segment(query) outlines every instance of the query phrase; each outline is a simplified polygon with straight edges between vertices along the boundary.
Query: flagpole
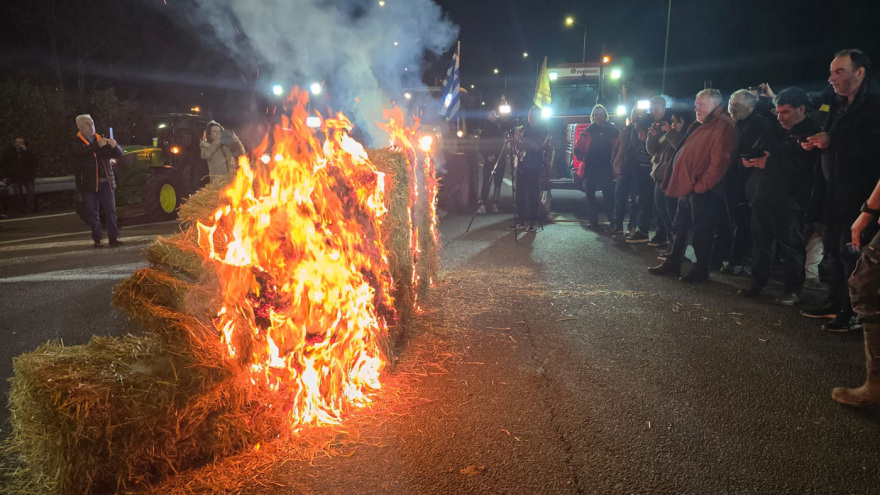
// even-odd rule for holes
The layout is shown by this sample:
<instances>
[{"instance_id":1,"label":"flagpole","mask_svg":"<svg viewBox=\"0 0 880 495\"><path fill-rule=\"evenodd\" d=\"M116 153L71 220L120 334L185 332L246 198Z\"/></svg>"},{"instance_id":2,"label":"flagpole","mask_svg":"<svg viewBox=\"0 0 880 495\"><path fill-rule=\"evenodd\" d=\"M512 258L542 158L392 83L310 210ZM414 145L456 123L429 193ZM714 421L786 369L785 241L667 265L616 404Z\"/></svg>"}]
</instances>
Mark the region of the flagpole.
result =
<instances>
[{"instance_id":1,"label":"flagpole","mask_svg":"<svg viewBox=\"0 0 880 495\"><path fill-rule=\"evenodd\" d=\"M466 133L466 129L463 124L463 116L464 112L459 111L458 120L458 130L463 130L463 127ZM459 68L459 80L460 82L461 61L460 39L457 43L458 64ZM459 98L460 96L460 83L459 84ZM462 107L465 105L461 105Z\"/></svg>"}]
</instances>

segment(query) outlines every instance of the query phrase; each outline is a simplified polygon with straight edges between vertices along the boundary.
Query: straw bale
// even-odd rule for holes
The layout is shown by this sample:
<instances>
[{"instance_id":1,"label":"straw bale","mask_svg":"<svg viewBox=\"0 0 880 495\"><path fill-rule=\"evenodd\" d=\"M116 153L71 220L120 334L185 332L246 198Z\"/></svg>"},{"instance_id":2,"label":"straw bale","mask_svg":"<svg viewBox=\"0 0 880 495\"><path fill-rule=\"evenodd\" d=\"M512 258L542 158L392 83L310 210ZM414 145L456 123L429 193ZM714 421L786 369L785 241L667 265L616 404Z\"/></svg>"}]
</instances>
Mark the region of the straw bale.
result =
<instances>
[{"instance_id":1,"label":"straw bale","mask_svg":"<svg viewBox=\"0 0 880 495\"><path fill-rule=\"evenodd\" d=\"M264 388L252 386L246 372L247 363L227 358L227 350L210 318L218 313L217 276L198 248L195 221L209 221L223 199L221 191L225 184L215 183L192 195L181 209L182 233L159 239L146 252L152 267L139 270L115 288L112 303L143 326L145 336L117 338L96 337L85 346L65 347L58 343L50 343L15 359L10 400L14 433L6 445L19 464L15 483L22 493L98 493L135 489L214 458L223 457L252 448L256 444L292 436L284 403ZM368 155L380 171L386 174L386 214L380 231L388 256L397 319L383 348L387 357L392 358L392 348L411 324L415 287L411 286L414 263L411 247L410 191L420 178L412 173L403 154L371 149ZM433 276L437 248L426 224L427 204L419 204L420 258L415 268L427 283L426 275ZM244 343L235 343L241 357L249 355ZM420 193L419 200L424 203L428 195Z\"/></svg>"}]
</instances>

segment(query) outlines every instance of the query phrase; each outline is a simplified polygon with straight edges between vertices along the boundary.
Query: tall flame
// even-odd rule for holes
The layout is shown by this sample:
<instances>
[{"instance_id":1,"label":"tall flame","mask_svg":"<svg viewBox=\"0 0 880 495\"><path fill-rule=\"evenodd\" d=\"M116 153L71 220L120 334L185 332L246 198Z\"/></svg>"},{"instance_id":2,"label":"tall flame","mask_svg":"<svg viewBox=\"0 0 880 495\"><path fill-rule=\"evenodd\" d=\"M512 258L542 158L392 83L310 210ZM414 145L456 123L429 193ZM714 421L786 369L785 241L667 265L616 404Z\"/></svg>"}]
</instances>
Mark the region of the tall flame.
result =
<instances>
[{"instance_id":1,"label":"tall flame","mask_svg":"<svg viewBox=\"0 0 880 495\"><path fill-rule=\"evenodd\" d=\"M380 388L379 376L386 362L380 344L397 317L390 294L392 285L387 256L380 229L385 215L385 177L370 161L364 148L349 136L353 125L341 114L324 121L318 138L306 125L306 92L294 91L290 99L293 111L274 132L274 163L252 167L244 157L235 179L223 192L224 199L209 224L198 223L200 248L215 265L221 289L219 308L213 323L228 351L228 359L238 360L250 375L250 382L278 394L288 408L291 425L337 423L346 407L367 404L370 391ZM414 129L404 129L399 109L388 130L407 152L412 168L423 167L422 174L433 176L433 166L428 159L416 164ZM418 232L413 216L415 198L409 198L414 257L418 250ZM436 235L435 223L432 219L432 233ZM413 283L419 277L413 270Z\"/></svg>"}]
</instances>

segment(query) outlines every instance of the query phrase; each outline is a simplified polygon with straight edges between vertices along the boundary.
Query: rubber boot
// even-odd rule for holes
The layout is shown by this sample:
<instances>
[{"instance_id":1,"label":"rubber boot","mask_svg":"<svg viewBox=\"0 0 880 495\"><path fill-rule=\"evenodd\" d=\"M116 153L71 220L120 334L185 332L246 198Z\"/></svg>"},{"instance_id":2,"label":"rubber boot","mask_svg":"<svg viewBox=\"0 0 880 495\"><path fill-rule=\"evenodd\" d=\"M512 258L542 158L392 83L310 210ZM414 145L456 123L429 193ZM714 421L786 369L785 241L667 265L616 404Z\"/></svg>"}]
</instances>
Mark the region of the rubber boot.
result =
<instances>
[{"instance_id":1,"label":"rubber boot","mask_svg":"<svg viewBox=\"0 0 880 495\"><path fill-rule=\"evenodd\" d=\"M852 389L843 387L833 388L832 397L835 401L845 404L858 407L873 405L880 405L880 324L874 323L865 323L863 326L865 346L867 375L866 381L861 387Z\"/></svg>"}]
</instances>

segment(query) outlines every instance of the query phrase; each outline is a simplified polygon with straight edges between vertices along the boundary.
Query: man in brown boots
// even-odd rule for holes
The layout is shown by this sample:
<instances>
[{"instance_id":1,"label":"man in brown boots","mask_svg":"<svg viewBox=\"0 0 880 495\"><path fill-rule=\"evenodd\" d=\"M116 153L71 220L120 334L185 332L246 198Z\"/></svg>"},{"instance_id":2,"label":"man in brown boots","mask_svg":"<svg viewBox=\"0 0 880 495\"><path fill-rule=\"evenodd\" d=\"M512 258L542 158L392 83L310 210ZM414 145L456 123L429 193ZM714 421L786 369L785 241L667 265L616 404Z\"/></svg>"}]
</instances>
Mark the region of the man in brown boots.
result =
<instances>
[{"instance_id":1,"label":"man in brown boots","mask_svg":"<svg viewBox=\"0 0 880 495\"><path fill-rule=\"evenodd\" d=\"M867 377L865 383L859 388L838 387L833 389L832 398L837 402L858 407L872 405L880 405L880 232L866 246L862 241L866 231L876 231L876 224L880 216L880 182L878 182L868 200L862 205L861 213L852 226L852 248L861 250L861 256L849 280L849 289L853 310L858 315L863 327L866 357Z\"/></svg>"}]
</instances>

